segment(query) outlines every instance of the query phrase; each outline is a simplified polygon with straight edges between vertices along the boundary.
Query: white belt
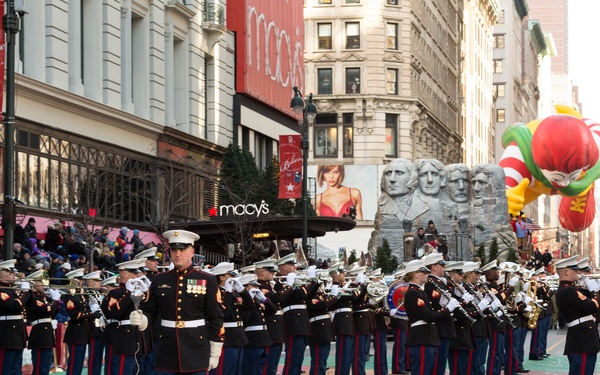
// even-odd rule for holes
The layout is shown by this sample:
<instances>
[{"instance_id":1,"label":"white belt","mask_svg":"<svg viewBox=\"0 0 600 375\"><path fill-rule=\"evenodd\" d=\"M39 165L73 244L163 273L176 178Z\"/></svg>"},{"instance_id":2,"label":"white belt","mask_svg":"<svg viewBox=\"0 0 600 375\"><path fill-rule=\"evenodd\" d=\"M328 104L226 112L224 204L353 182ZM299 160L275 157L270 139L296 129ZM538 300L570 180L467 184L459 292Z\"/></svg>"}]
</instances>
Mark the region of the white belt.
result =
<instances>
[{"instance_id":1,"label":"white belt","mask_svg":"<svg viewBox=\"0 0 600 375\"><path fill-rule=\"evenodd\" d=\"M291 310L298 310L302 309L304 310L306 309L306 305L296 304L298 305L291 305L283 308L282 311L284 313Z\"/></svg>"},{"instance_id":2,"label":"white belt","mask_svg":"<svg viewBox=\"0 0 600 375\"><path fill-rule=\"evenodd\" d=\"M246 333L247 332L252 331L258 331L267 330L267 326L265 325L258 325L254 326L249 326L245 328Z\"/></svg>"},{"instance_id":3,"label":"white belt","mask_svg":"<svg viewBox=\"0 0 600 375\"><path fill-rule=\"evenodd\" d=\"M205 320L203 319L194 320L188 321L184 321L180 320L174 321L162 319L160 324L164 327L171 328L194 328L202 326L206 325L205 324Z\"/></svg>"},{"instance_id":4,"label":"white belt","mask_svg":"<svg viewBox=\"0 0 600 375\"><path fill-rule=\"evenodd\" d=\"M435 323L427 323L427 322L423 320L419 320L411 324L410 327L415 327L417 326L430 324L435 325Z\"/></svg>"},{"instance_id":5,"label":"white belt","mask_svg":"<svg viewBox=\"0 0 600 375\"><path fill-rule=\"evenodd\" d=\"M364 309L360 310L354 311L355 313L368 312L372 310L369 309Z\"/></svg>"},{"instance_id":6,"label":"white belt","mask_svg":"<svg viewBox=\"0 0 600 375\"><path fill-rule=\"evenodd\" d=\"M570 322L566 323L567 327L572 327L585 322L593 320L595 318L591 315L590 315L577 319L576 319Z\"/></svg>"},{"instance_id":7,"label":"white belt","mask_svg":"<svg viewBox=\"0 0 600 375\"><path fill-rule=\"evenodd\" d=\"M41 319L35 320L31 322L31 325L34 326L38 324L45 323L51 323L52 321L52 319L50 318L43 318Z\"/></svg>"},{"instance_id":8,"label":"white belt","mask_svg":"<svg viewBox=\"0 0 600 375\"><path fill-rule=\"evenodd\" d=\"M351 312L352 312L352 308L339 308L335 310L334 309L334 313Z\"/></svg>"},{"instance_id":9,"label":"white belt","mask_svg":"<svg viewBox=\"0 0 600 375\"><path fill-rule=\"evenodd\" d=\"M106 322L108 324L118 323L119 321L115 319L107 319Z\"/></svg>"},{"instance_id":10,"label":"white belt","mask_svg":"<svg viewBox=\"0 0 600 375\"><path fill-rule=\"evenodd\" d=\"M393 318L398 319L404 320L408 320L409 319L405 316L394 315Z\"/></svg>"},{"instance_id":11,"label":"white belt","mask_svg":"<svg viewBox=\"0 0 600 375\"><path fill-rule=\"evenodd\" d=\"M23 319L22 315L3 315L5 316L0 316L0 321L11 320L23 320Z\"/></svg>"},{"instance_id":12,"label":"white belt","mask_svg":"<svg viewBox=\"0 0 600 375\"><path fill-rule=\"evenodd\" d=\"M330 317L330 315L329 314L325 314L323 315L316 316L314 317L309 319L310 322L314 322L320 320L329 319Z\"/></svg>"},{"instance_id":13,"label":"white belt","mask_svg":"<svg viewBox=\"0 0 600 375\"><path fill-rule=\"evenodd\" d=\"M279 310L273 315L283 315L283 312L280 310Z\"/></svg>"},{"instance_id":14,"label":"white belt","mask_svg":"<svg viewBox=\"0 0 600 375\"><path fill-rule=\"evenodd\" d=\"M131 325L131 321L129 320L120 320L122 321L118 321L118 325L120 326L123 325Z\"/></svg>"},{"instance_id":15,"label":"white belt","mask_svg":"<svg viewBox=\"0 0 600 375\"><path fill-rule=\"evenodd\" d=\"M223 325L224 328L232 328L243 327L243 322L241 321L238 321L234 322L224 322Z\"/></svg>"}]
</instances>

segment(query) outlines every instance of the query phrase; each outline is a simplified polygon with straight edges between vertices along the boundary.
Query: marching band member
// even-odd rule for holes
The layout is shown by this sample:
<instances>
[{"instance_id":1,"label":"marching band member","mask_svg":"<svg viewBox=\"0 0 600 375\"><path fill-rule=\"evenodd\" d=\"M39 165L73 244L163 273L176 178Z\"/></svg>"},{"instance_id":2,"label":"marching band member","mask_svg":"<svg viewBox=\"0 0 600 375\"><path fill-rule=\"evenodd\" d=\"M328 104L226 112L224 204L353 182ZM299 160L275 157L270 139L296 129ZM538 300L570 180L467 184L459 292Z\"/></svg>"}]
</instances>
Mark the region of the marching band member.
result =
<instances>
[{"instance_id":1,"label":"marching band member","mask_svg":"<svg viewBox=\"0 0 600 375\"><path fill-rule=\"evenodd\" d=\"M556 296L557 305L560 312L566 321L568 329L566 339L564 353L569 358L569 374L593 375L594 371L597 355L600 350L600 340L594 320L594 316L598 310L599 305L598 298L598 290L590 290L590 297L587 297L577 289L576 284L578 279L577 266L577 256L556 261L555 265L560 281Z\"/></svg>"},{"instance_id":2,"label":"marching band member","mask_svg":"<svg viewBox=\"0 0 600 375\"><path fill-rule=\"evenodd\" d=\"M104 375L111 375L111 366L110 360L113 354L113 350L112 339L114 330L116 330L118 326L118 321L116 320L110 319L106 321L106 325L103 331L102 342L104 349L105 366L104 367ZM114 275L107 278L101 282L101 286L107 290L108 292L119 287L119 284L117 280L118 276Z\"/></svg>"},{"instance_id":3,"label":"marching band member","mask_svg":"<svg viewBox=\"0 0 600 375\"><path fill-rule=\"evenodd\" d=\"M214 276L194 269L192 258L194 254L193 243L200 237L192 232L181 230L171 230L163 233L163 237L169 241L170 255L174 267L171 271L156 275L151 283L147 302L142 304L143 313L139 310L133 311L130 315L131 324L143 331L148 327L148 323L161 318L161 338L157 352L156 367L158 371L169 373L192 375L206 375L209 370L217 367L222 350L224 329L223 330L222 296Z\"/></svg>"},{"instance_id":4,"label":"marching band member","mask_svg":"<svg viewBox=\"0 0 600 375\"><path fill-rule=\"evenodd\" d=\"M471 374L476 375L484 375L490 335L487 320L483 319L477 319L472 325L472 327L476 342L476 351L474 352L471 369ZM479 296L479 307L481 311L488 312L489 299L483 296L478 289L477 285L480 279L482 272L479 268L479 263L475 262L465 262L463 265L463 275L465 288L471 294Z\"/></svg>"},{"instance_id":5,"label":"marching band member","mask_svg":"<svg viewBox=\"0 0 600 375\"><path fill-rule=\"evenodd\" d=\"M551 323L552 317L554 313L554 306L551 299L554 293L547 284L538 281L537 297L542 300L542 305L545 309L543 312L544 316L544 320L542 324L542 331L540 337L540 346L541 344L540 352L543 357L547 357L551 355L547 351L547 339ZM547 277L546 269L542 267L535 272L539 279ZM587 266L589 269L589 262Z\"/></svg>"},{"instance_id":6,"label":"marching band member","mask_svg":"<svg viewBox=\"0 0 600 375\"><path fill-rule=\"evenodd\" d=\"M374 357L374 371L375 375L388 375L387 354L387 341L388 325L385 318L386 317L390 316L390 312L386 307L383 299L377 303L374 313L374 330L373 335ZM381 267L368 273L369 279L374 282L383 282L383 278L381 272Z\"/></svg>"},{"instance_id":7,"label":"marching band member","mask_svg":"<svg viewBox=\"0 0 600 375\"><path fill-rule=\"evenodd\" d=\"M411 362L411 375L433 375L436 364L436 352L440 342L438 331L436 325L445 323L448 318L452 318L452 312L459 306L459 302L454 298L450 298L445 307L438 310L434 309L427 294L422 288L428 280L427 276L430 271L425 265L423 260L418 259L406 263L404 279L409 285L404 300L404 305L410 325L407 346L409 347Z\"/></svg>"},{"instance_id":8,"label":"marching band member","mask_svg":"<svg viewBox=\"0 0 600 375\"><path fill-rule=\"evenodd\" d=\"M544 318L544 312L541 310L536 327L531 331L531 336L529 354L529 360L543 360L545 357L541 351L541 339L543 332L542 322ZM531 278L529 282L536 282L537 277L537 270ZM540 289L540 285L538 285L538 290L536 293L536 299L538 295L539 296L542 291ZM545 269L542 266L540 269L541 270Z\"/></svg>"},{"instance_id":9,"label":"marching band member","mask_svg":"<svg viewBox=\"0 0 600 375\"><path fill-rule=\"evenodd\" d=\"M246 289L253 300L253 308L249 310L243 311L244 321L245 325L244 330L248 340L243 352L243 366L245 374L256 375L260 375L264 372L268 356L267 349L272 342L266 324L266 313L273 314L279 310L278 306L272 301L268 299L260 288L260 284L256 281L256 275L252 274L247 274L240 277L240 282Z\"/></svg>"},{"instance_id":10,"label":"marching band member","mask_svg":"<svg viewBox=\"0 0 600 375\"><path fill-rule=\"evenodd\" d=\"M273 287L271 283L275 284L274 279L276 271L275 262L271 259L267 259L262 261L254 263L258 282L260 286L260 289L267 299L275 305L276 310L266 309L264 311L267 329L272 342L267 348L267 358L264 371L264 375L276 375L284 340L284 330L283 315L279 303L279 293Z\"/></svg>"},{"instance_id":11,"label":"marching band member","mask_svg":"<svg viewBox=\"0 0 600 375\"><path fill-rule=\"evenodd\" d=\"M100 308L97 304L91 303L88 297L84 294L83 283L82 279L84 275L83 269L76 269L66 274L71 286L70 293L62 296L62 300L69 316L69 321L65 332L64 343L68 345L69 355L67 361L67 375L80 375L83 369L86 345L90 342L89 325L88 320L94 321L97 318L101 318Z\"/></svg>"},{"instance_id":12,"label":"marching band member","mask_svg":"<svg viewBox=\"0 0 600 375\"><path fill-rule=\"evenodd\" d=\"M307 304L307 308L311 330L311 334L308 339L311 357L310 375L326 375L327 361L329 355L332 341L334 341L334 337L333 328L328 310L331 306L337 302L339 290L327 293L321 289L317 293Z\"/></svg>"},{"instance_id":13,"label":"marching band member","mask_svg":"<svg viewBox=\"0 0 600 375\"><path fill-rule=\"evenodd\" d=\"M246 266L239 269L239 271L242 275L251 274L255 274L256 272L256 266L255 264L251 264L253 265Z\"/></svg>"},{"instance_id":14,"label":"marching band member","mask_svg":"<svg viewBox=\"0 0 600 375\"><path fill-rule=\"evenodd\" d=\"M442 295L446 292L449 296L451 292L444 277L444 272L446 264L441 253L433 252L423 258L425 266L430 270L428 277L428 281L425 285L424 289L434 310L438 311L443 309L450 299ZM448 357L449 343L451 338L456 337L454 318L448 315L444 320L436 324L440 343L437 349L434 370L434 374L439 375L444 375Z\"/></svg>"},{"instance_id":15,"label":"marching band member","mask_svg":"<svg viewBox=\"0 0 600 375\"><path fill-rule=\"evenodd\" d=\"M0 262L0 329L2 333L0 336L0 348L1 364L0 373L5 374L20 374L22 369L22 358L27 339L25 325L23 317L23 308L27 303L31 293L22 293L19 296L13 287L16 280L16 274L14 269L16 261L15 259L5 261ZM26 281L20 284L22 292L30 289L30 283Z\"/></svg>"},{"instance_id":16,"label":"marching band member","mask_svg":"<svg viewBox=\"0 0 600 375\"><path fill-rule=\"evenodd\" d=\"M145 355L144 354L140 360L140 375L156 375L157 373L155 368L156 356L156 349L158 345L158 341L160 329L160 321L157 319L147 330L142 331L142 335ZM146 270L145 274L150 281L152 281L153 277L159 273L158 267L159 257L156 255L157 247L152 247L141 252L135 256L134 260L145 260L144 269Z\"/></svg>"},{"instance_id":17,"label":"marching band member","mask_svg":"<svg viewBox=\"0 0 600 375\"><path fill-rule=\"evenodd\" d=\"M28 343L28 347L31 351L33 367L33 374L40 374L49 375L52 366L53 356L53 349L55 346L55 340L52 319L58 310L60 301L60 293L55 290L49 290L47 295L44 290L43 278L44 270L38 270L29 275L26 279L31 281L33 288L31 291L31 296L28 300L25 306L28 321L31 322L32 327L30 333Z\"/></svg>"},{"instance_id":18,"label":"marching band member","mask_svg":"<svg viewBox=\"0 0 600 375\"><path fill-rule=\"evenodd\" d=\"M504 375L511 375L516 374L518 366L518 348L520 341L519 335L524 324L527 325L527 321L523 318L523 314L531 311L533 309L525 303L524 292L515 292L514 286L519 283L523 275L523 271L519 268L514 275L510 276L508 289L505 284L504 292L506 296L512 298L512 305L507 307L507 318L511 320L513 324L507 327L504 346L505 350L504 357ZM502 286L506 278L503 278Z\"/></svg>"},{"instance_id":19,"label":"marching band member","mask_svg":"<svg viewBox=\"0 0 600 375\"><path fill-rule=\"evenodd\" d=\"M88 375L100 375L102 367L104 347L102 340L103 330L105 323L102 318L90 319L88 320L90 339L88 350ZM89 299L92 304L100 305L101 299L99 289L101 286L101 271L94 271L83 276L85 286L91 288ZM111 360L108 358L107 362Z\"/></svg>"},{"instance_id":20,"label":"marching band member","mask_svg":"<svg viewBox=\"0 0 600 375\"><path fill-rule=\"evenodd\" d=\"M342 295L338 295L338 301L329 308L333 317L332 321L336 344L335 375L349 375L351 362L349 359L354 357L354 328L352 312L352 302L358 298L358 293L355 291ZM335 294L339 293L346 283L345 273L346 271L341 264L329 266L329 274L332 279L332 285L330 294Z\"/></svg>"},{"instance_id":21,"label":"marching band member","mask_svg":"<svg viewBox=\"0 0 600 375\"><path fill-rule=\"evenodd\" d=\"M117 321L116 325L111 333L112 337L112 357L106 360L111 365L110 375L117 375L132 374L136 372L136 356L144 355L141 346L141 334L133 325L129 318L132 312L135 311L134 301L132 297L135 287L133 280L138 278L140 271L140 267L144 265L144 260L133 260L123 262L117 265L119 278L119 287L110 291L103 300L101 308L106 318ZM149 281L145 283L140 279L138 286L142 292L146 292L150 283Z\"/></svg>"},{"instance_id":22,"label":"marching band member","mask_svg":"<svg viewBox=\"0 0 600 375\"><path fill-rule=\"evenodd\" d=\"M306 300L310 300L316 292L319 283L312 279L305 285L295 287L295 267L296 257L294 253L280 257L276 262L279 269L279 275L286 278L285 285L278 281L275 286L275 289L281 292L280 304L283 313L286 344L286 355L283 372L284 375L300 375L304 352L308 343L308 337L310 333L309 318L306 309ZM316 277L316 270L310 267L306 274L310 278ZM283 255L283 250L279 255Z\"/></svg>"},{"instance_id":23,"label":"marching band member","mask_svg":"<svg viewBox=\"0 0 600 375\"><path fill-rule=\"evenodd\" d=\"M365 349L368 345L370 336L373 330L373 316L367 293L365 281L365 276L366 266L355 268L347 272L349 276L355 276L355 282L350 285L359 289L358 298L352 302L354 330L354 354L352 364L352 371L353 375L365 375L366 353Z\"/></svg>"},{"instance_id":24,"label":"marching band member","mask_svg":"<svg viewBox=\"0 0 600 375\"><path fill-rule=\"evenodd\" d=\"M517 354L517 373L527 373L530 371L523 368L524 358L524 346L528 330L528 324L529 320L527 314L530 309L525 309L520 312L520 317L519 317L522 321L521 327L518 330ZM530 299L531 297L527 295L527 292L531 283L536 283L535 279L538 277L533 273L529 274L529 270L525 269L523 271L524 275L524 279L529 275L530 275L527 281L524 282L522 291L525 298L521 297L525 304L531 303Z\"/></svg>"},{"instance_id":25,"label":"marching band member","mask_svg":"<svg viewBox=\"0 0 600 375\"><path fill-rule=\"evenodd\" d=\"M407 374L411 372L406 370L410 369L410 357L408 354L408 350L406 346L408 329L408 318L398 313L399 307L394 309L390 310L390 327L392 330L394 341L392 349L392 374ZM401 278L404 274L404 270L401 270L393 275L395 279Z\"/></svg>"},{"instance_id":26,"label":"marching band member","mask_svg":"<svg viewBox=\"0 0 600 375\"><path fill-rule=\"evenodd\" d=\"M237 375L242 373L243 347L248 343L248 339L245 334L242 313L245 310L251 310L254 306L254 301L237 277L237 273L234 269L234 264L227 262L221 262L214 267L211 272L215 277L219 285L221 294L223 299L224 312L224 320L223 327L225 328L223 352L220 358L218 366L213 370L215 374Z\"/></svg>"}]
</instances>

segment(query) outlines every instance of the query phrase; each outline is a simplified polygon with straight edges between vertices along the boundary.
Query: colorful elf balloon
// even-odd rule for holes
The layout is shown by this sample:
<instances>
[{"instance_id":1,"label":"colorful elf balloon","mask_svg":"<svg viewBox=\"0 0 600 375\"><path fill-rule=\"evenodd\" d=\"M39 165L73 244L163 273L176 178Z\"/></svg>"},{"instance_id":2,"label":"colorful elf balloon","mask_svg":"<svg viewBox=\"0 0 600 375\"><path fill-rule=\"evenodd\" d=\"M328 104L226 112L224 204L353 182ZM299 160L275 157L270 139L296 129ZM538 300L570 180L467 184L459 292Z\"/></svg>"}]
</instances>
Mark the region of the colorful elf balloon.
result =
<instances>
[{"instance_id":1,"label":"colorful elf balloon","mask_svg":"<svg viewBox=\"0 0 600 375\"><path fill-rule=\"evenodd\" d=\"M569 107L556 105L557 114L525 124L514 124L504 132L502 140L505 150L499 163L505 170L509 212L515 215L519 213L523 207L543 194L562 195L559 211L560 225L570 231L579 232L591 225L595 215L594 181L600 177L600 163L598 163L600 151L600 124L588 119L583 119L578 112Z\"/></svg>"}]
</instances>

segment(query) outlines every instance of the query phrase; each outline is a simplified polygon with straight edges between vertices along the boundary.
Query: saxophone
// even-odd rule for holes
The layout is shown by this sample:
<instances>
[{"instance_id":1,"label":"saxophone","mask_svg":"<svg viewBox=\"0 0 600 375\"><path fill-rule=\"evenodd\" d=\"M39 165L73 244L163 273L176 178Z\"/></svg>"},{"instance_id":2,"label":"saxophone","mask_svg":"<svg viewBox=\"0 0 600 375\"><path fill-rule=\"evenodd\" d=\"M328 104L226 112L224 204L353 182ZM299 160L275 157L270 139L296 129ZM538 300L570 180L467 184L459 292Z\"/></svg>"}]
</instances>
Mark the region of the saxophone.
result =
<instances>
[{"instance_id":1,"label":"saxophone","mask_svg":"<svg viewBox=\"0 0 600 375\"><path fill-rule=\"evenodd\" d=\"M527 304L532 308L530 312L525 313L524 316L527 320L528 329L534 329L537 327L538 319L541 310L535 302L537 291L537 284L534 280L530 280L529 287L527 291L527 296L532 300Z\"/></svg>"}]
</instances>

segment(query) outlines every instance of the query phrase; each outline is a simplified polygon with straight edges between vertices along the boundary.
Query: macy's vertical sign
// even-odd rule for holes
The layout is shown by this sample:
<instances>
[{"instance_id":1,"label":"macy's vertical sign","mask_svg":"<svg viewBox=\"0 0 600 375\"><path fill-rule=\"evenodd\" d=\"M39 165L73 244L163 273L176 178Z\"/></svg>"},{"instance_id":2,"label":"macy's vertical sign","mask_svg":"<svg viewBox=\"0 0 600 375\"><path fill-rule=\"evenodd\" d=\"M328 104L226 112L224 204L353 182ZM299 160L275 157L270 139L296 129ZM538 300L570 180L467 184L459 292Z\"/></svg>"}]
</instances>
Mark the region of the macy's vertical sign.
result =
<instances>
[{"instance_id":1,"label":"macy's vertical sign","mask_svg":"<svg viewBox=\"0 0 600 375\"><path fill-rule=\"evenodd\" d=\"M227 205L221 205L217 207L213 207L208 210L209 217L223 216L227 216L231 215L236 216L253 216L260 217L261 215L265 215L269 213L269 208L268 204L263 199L260 204L249 204Z\"/></svg>"}]
</instances>

